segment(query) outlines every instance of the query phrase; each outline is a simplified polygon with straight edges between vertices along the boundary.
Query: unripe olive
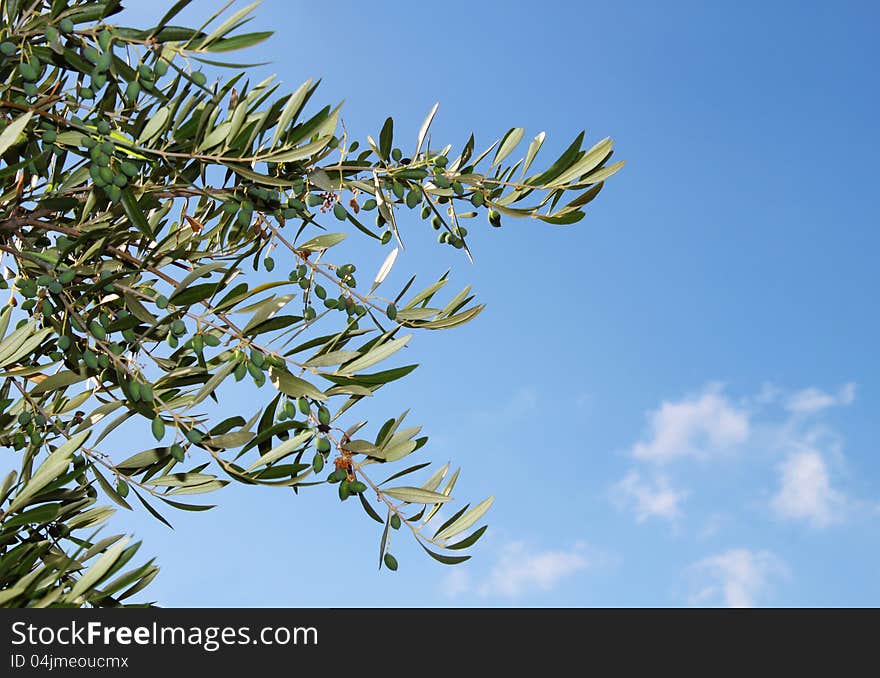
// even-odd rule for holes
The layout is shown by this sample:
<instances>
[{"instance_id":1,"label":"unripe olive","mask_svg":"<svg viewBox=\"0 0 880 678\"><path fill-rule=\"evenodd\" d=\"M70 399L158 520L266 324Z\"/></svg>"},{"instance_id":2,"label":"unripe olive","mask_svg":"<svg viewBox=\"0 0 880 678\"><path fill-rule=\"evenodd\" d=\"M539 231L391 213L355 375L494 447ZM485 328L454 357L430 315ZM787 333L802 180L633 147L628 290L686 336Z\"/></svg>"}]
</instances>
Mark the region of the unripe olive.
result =
<instances>
[{"instance_id":1,"label":"unripe olive","mask_svg":"<svg viewBox=\"0 0 880 678\"><path fill-rule=\"evenodd\" d=\"M318 418L320 423L324 425L329 425L331 417L329 409L324 406L320 406L318 410Z\"/></svg>"}]
</instances>

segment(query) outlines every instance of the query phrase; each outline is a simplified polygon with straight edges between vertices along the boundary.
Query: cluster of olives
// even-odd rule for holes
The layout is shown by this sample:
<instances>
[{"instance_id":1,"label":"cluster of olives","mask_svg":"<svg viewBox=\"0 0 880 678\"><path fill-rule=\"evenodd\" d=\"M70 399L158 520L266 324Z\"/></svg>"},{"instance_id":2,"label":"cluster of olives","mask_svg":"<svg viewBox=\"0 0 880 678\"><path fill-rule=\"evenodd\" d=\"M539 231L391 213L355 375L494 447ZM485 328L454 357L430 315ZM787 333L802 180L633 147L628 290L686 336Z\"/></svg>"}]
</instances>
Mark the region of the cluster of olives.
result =
<instances>
[{"instance_id":1,"label":"cluster of olives","mask_svg":"<svg viewBox=\"0 0 880 678\"><path fill-rule=\"evenodd\" d=\"M21 310L30 312L39 306L38 310L46 317L52 316L57 310L52 298L61 294L65 285L70 283L75 276L75 272L69 268L57 278L47 273L39 275L36 279L22 278L16 282L16 287L25 300L21 303Z\"/></svg>"},{"instance_id":2,"label":"cluster of olives","mask_svg":"<svg viewBox=\"0 0 880 678\"><path fill-rule=\"evenodd\" d=\"M363 482L355 480L351 482L348 478L348 472L343 469L336 469L327 476L327 481L331 483L339 483L339 488L338 492L340 500L345 501L351 494L360 494L366 491L367 487Z\"/></svg>"},{"instance_id":3,"label":"cluster of olives","mask_svg":"<svg viewBox=\"0 0 880 678\"><path fill-rule=\"evenodd\" d=\"M235 220L239 226L246 228L252 224L254 209L267 214L271 214L280 219L292 219L302 215L305 211L305 204L294 196L288 197L281 192L257 186L252 185L245 188L243 192L237 191L235 196L223 203L223 210Z\"/></svg>"},{"instance_id":4,"label":"cluster of olives","mask_svg":"<svg viewBox=\"0 0 880 678\"><path fill-rule=\"evenodd\" d=\"M103 190L109 199L115 203L121 199L122 189L128 185L129 181L138 175L141 168L133 161L119 157L116 152L116 145L108 138L112 127L107 120L102 119L97 122L96 127L99 137L84 136L82 143L84 148L88 150L91 162L89 166L89 173L95 185Z\"/></svg>"},{"instance_id":5,"label":"cluster of olives","mask_svg":"<svg viewBox=\"0 0 880 678\"><path fill-rule=\"evenodd\" d=\"M279 368L284 367L284 359L276 355L266 355L257 349L252 349L248 357L241 351L237 351L233 359L237 361L233 374L236 381L241 381L245 376L249 374L256 385L260 387L265 384L266 378L266 372L273 367Z\"/></svg>"},{"instance_id":6,"label":"cluster of olives","mask_svg":"<svg viewBox=\"0 0 880 678\"><path fill-rule=\"evenodd\" d=\"M34 279L27 278L16 281L16 287L24 299L21 305L22 310L27 311L37 310L46 318L64 311L64 307L59 298L65 288L76 280L76 272L72 268L59 271L52 271L40 275ZM86 333L98 340L104 342L109 341L109 348L116 355L121 355L125 349L121 344L107 338L115 332L119 332L125 344L130 348L136 346L138 338L133 328L139 323L127 310L122 309L112 316L105 309L85 326L76 315L70 315L70 328L84 334ZM68 334L62 334L57 339L55 349L48 354L52 360L60 360L66 357L76 362L81 358L87 367L93 370L106 369L109 365L109 358L104 354L97 354L90 349L86 349L81 356L76 350L73 337ZM94 284L105 290L113 289L111 282L101 286L101 281L106 280L111 274L105 271L96 280Z\"/></svg>"},{"instance_id":7,"label":"cluster of olives","mask_svg":"<svg viewBox=\"0 0 880 678\"><path fill-rule=\"evenodd\" d=\"M322 301L325 308L337 310L358 318L366 314L366 308L351 297L344 294L335 297L329 296L327 290L321 285L314 282L308 268L304 263L290 272L289 280L297 283L306 294L306 301L308 302L307 290L311 289L315 297ZM350 263L334 267L336 275L344 285L350 288L355 288L357 283L354 277L356 266ZM307 305L304 311L304 317L308 320L312 320L317 316L313 306Z\"/></svg>"},{"instance_id":8,"label":"cluster of olives","mask_svg":"<svg viewBox=\"0 0 880 678\"><path fill-rule=\"evenodd\" d=\"M25 410L18 414L17 422L21 430L12 436L11 443L14 450L21 450L29 444L37 446L41 444L48 430L56 433L59 427L53 422L48 421L44 414L40 412L35 413L29 410ZM13 399L5 399L0 402L0 412L4 412L12 403Z\"/></svg>"},{"instance_id":9,"label":"cluster of olives","mask_svg":"<svg viewBox=\"0 0 880 678\"><path fill-rule=\"evenodd\" d=\"M331 416L328 408L305 397L300 397L295 399L288 398L279 409L276 415L276 422L294 421L299 413L307 418L313 413L313 408L317 405L315 416L319 423L319 430L325 433L329 430ZM331 442L325 437L318 437L314 441L317 452L314 462L315 472L320 472L331 449ZM283 439L287 437L287 432L279 432L278 436Z\"/></svg>"}]
</instances>

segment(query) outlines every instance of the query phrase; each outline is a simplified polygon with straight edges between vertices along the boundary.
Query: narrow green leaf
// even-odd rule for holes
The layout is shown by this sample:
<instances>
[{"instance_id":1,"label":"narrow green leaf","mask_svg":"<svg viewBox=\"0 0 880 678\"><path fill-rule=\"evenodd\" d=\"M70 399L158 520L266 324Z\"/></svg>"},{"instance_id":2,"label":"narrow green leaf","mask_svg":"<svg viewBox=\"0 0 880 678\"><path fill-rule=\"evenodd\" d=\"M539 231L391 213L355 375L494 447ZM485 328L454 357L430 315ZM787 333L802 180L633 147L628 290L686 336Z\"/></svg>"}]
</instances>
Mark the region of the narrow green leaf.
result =
<instances>
[{"instance_id":1,"label":"narrow green leaf","mask_svg":"<svg viewBox=\"0 0 880 678\"><path fill-rule=\"evenodd\" d=\"M512 128L504 136L495 154L493 161L491 165L494 166L502 162L516 147L522 139L524 132L524 128Z\"/></svg>"},{"instance_id":2,"label":"narrow green leaf","mask_svg":"<svg viewBox=\"0 0 880 678\"><path fill-rule=\"evenodd\" d=\"M598 169L585 176L579 183L579 185L595 184L605 180L619 171L625 165L625 161L621 160L604 167Z\"/></svg>"},{"instance_id":3,"label":"narrow green leaf","mask_svg":"<svg viewBox=\"0 0 880 678\"><path fill-rule=\"evenodd\" d=\"M457 534L466 530L476 523L489 509L494 501L494 496L490 496L458 519L435 536L437 540L444 541Z\"/></svg>"},{"instance_id":4,"label":"narrow green leaf","mask_svg":"<svg viewBox=\"0 0 880 678\"><path fill-rule=\"evenodd\" d=\"M379 149L380 157L385 160L389 160L390 154L392 149L393 137L393 119L389 116L386 120L380 133L379 144Z\"/></svg>"},{"instance_id":5,"label":"narrow green leaf","mask_svg":"<svg viewBox=\"0 0 880 678\"><path fill-rule=\"evenodd\" d=\"M264 41L273 35L273 31L262 31L238 35L228 38L224 38L217 40L205 49L210 52L222 52L248 48L258 44Z\"/></svg>"},{"instance_id":6,"label":"narrow green leaf","mask_svg":"<svg viewBox=\"0 0 880 678\"><path fill-rule=\"evenodd\" d=\"M213 392L229 375L237 366L237 362L230 360L221 366L203 386L190 403L191 407L201 402Z\"/></svg>"},{"instance_id":7,"label":"narrow green leaf","mask_svg":"<svg viewBox=\"0 0 880 678\"><path fill-rule=\"evenodd\" d=\"M384 523L383 519L382 519L364 496L364 493L358 493L357 495L364 509L368 516L374 520L379 523Z\"/></svg>"},{"instance_id":8,"label":"narrow green leaf","mask_svg":"<svg viewBox=\"0 0 880 678\"><path fill-rule=\"evenodd\" d=\"M555 215L546 216L540 215L537 217L542 221L556 225L569 225L578 222L584 218L585 214L579 210L571 212Z\"/></svg>"},{"instance_id":9,"label":"narrow green leaf","mask_svg":"<svg viewBox=\"0 0 880 678\"><path fill-rule=\"evenodd\" d=\"M260 466L268 465L285 457L293 453L312 439L313 435L311 431L306 431L283 442L265 454L260 457L245 470L249 472Z\"/></svg>"},{"instance_id":10,"label":"narrow green leaf","mask_svg":"<svg viewBox=\"0 0 880 678\"><path fill-rule=\"evenodd\" d=\"M327 249L339 243L347 237L345 233L331 233L314 237L296 248L300 250L317 251Z\"/></svg>"},{"instance_id":11,"label":"narrow green leaf","mask_svg":"<svg viewBox=\"0 0 880 678\"><path fill-rule=\"evenodd\" d=\"M48 456L34 473L28 482L22 487L9 506L9 511L15 511L22 507L41 490L60 475L65 472L69 465L73 454L80 448L92 432L90 430L74 435Z\"/></svg>"},{"instance_id":12,"label":"narrow green leaf","mask_svg":"<svg viewBox=\"0 0 880 678\"><path fill-rule=\"evenodd\" d=\"M439 562L451 565L461 563L469 559L472 556L450 556L441 554L431 550L424 545L420 540L417 540L420 546L433 558Z\"/></svg>"},{"instance_id":13,"label":"narrow green leaf","mask_svg":"<svg viewBox=\"0 0 880 678\"><path fill-rule=\"evenodd\" d=\"M398 472L389 477L380 484L381 485L403 476L417 471L430 465L432 462L424 462Z\"/></svg>"},{"instance_id":14,"label":"narrow green leaf","mask_svg":"<svg viewBox=\"0 0 880 678\"><path fill-rule=\"evenodd\" d=\"M600 141L587 151L582 158L575 163L567 170L554 179L554 184L559 185L565 184L569 181L589 172L598 166L606 158L613 148L613 141L609 136Z\"/></svg>"},{"instance_id":15,"label":"narrow green leaf","mask_svg":"<svg viewBox=\"0 0 880 678\"><path fill-rule=\"evenodd\" d=\"M14 144L15 144L30 120L33 114L32 112L28 111L7 125L0 134L0 156L4 153Z\"/></svg>"},{"instance_id":16,"label":"narrow green leaf","mask_svg":"<svg viewBox=\"0 0 880 678\"><path fill-rule=\"evenodd\" d=\"M394 498L408 503L431 504L448 502L452 499L445 495L415 487L402 486L383 490L384 493Z\"/></svg>"},{"instance_id":17,"label":"narrow green leaf","mask_svg":"<svg viewBox=\"0 0 880 678\"><path fill-rule=\"evenodd\" d=\"M464 324L472 320L480 314L486 306L482 304L448 317L426 322L419 323L417 327L431 329L447 329Z\"/></svg>"},{"instance_id":18,"label":"narrow green leaf","mask_svg":"<svg viewBox=\"0 0 880 678\"><path fill-rule=\"evenodd\" d=\"M65 596L68 601L75 602L78 597L95 587L105 576L118 559L129 542L129 538L124 538L116 543L101 556L79 579L74 585L70 592Z\"/></svg>"},{"instance_id":19,"label":"narrow green leaf","mask_svg":"<svg viewBox=\"0 0 880 678\"><path fill-rule=\"evenodd\" d=\"M387 544L387 539L389 532L390 522L392 514L391 509L389 508L382 535L380 540L379 557L379 570L381 570Z\"/></svg>"},{"instance_id":20,"label":"narrow green leaf","mask_svg":"<svg viewBox=\"0 0 880 678\"><path fill-rule=\"evenodd\" d=\"M360 353L352 350L343 349L319 355L305 362L303 366L310 367L325 367L338 365L358 357Z\"/></svg>"},{"instance_id":21,"label":"narrow green leaf","mask_svg":"<svg viewBox=\"0 0 880 678\"><path fill-rule=\"evenodd\" d=\"M543 144L547 134L543 131L535 136L533 140L530 142L521 171L521 177L524 177L531 166L536 156Z\"/></svg>"},{"instance_id":22,"label":"narrow green leaf","mask_svg":"<svg viewBox=\"0 0 880 678\"><path fill-rule=\"evenodd\" d=\"M122 204L126 214L133 225L147 238L152 239L153 236L152 231L145 217L142 209L139 205L131 189L125 188L122 192Z\"/></svg>"},{"instance_id":23,"label":"narrow green leaf","mask_svg":"<svg viewBox=\"0 0 880 678\"><path fill-rule=\"evenodd\" d=\"M228 268L228 263L223 261L214 261L197 267L183 278L176 286L173 292L169 297L169 301L173 301L175 297L185 290L192 282L208 274L221 269Z\"/></svg>"},{"instance_id":24,"label":"narrow green leaf","mask_svg":"<svg viewBox=\"0 0 880 678\"><path fill-rule=\"evenodd\" d=\"M167 106L163 106L156 111L153 115L149 117L147 122L137 140L137 145L142 145L150 141L164 130L166 124L170 116L170 110Z\"/></svg>"},{"instance_id":25,"label":"narrow green leaf","mask_svg":"<svg viewBox=\"0 0 880 678\"><path fill-rule=\"evenodd\" d=\"M373 287L374 290L382 283L390 272L395 262L399 252L399 247L395 247L389 254L384 261L377 274L374 280Z\"/></svg>"},{"instance_id":26,"label":"narrow green leaf","mask_svg":"<svg viewBox=\"0 0 880 678\"><path fill-rule=\"evenodd\" d=\"M318 154L326 148L335 136L331 133L319 137L310 143L284 151L273 153L262 158L266 162L280 163L287 162L294 162L307 159Z\"/></svg>"},{"instance_id":27,"label":"narrow green leaf","mask_svg":"<svg viewBox=\"0 0 880 678\"><path fill-rule=\"evenodd\" d=\"M308 397L313 399L322 401L327 399L326 395L309 382L295 376L284 370L272 367L270 370L270 377L275 388L290 397Z\"/></svg>"},{"instance_id":28,"label":"narrow green leaf","mask_svg":"<svg viewBox=\"0 0 880 678\"><path fill-rule=\"evenodd\" d=\"M418 157L420 151L434 117L439 107L439 102L434 104L431 110L423 122L419 132L416 146L413 158Z\"/></svg>"},{"instance_id":29,"label":"narrow green leaf","mask_svg":"<svg viewBox=\"0 0 880 678\"><path fill-rule=\"evenodd\" d=\"M444 548L458 550L468 548L477 542L487 529L488 526L484 525L467 537L455 543L446 545L446 547Z\"/></svg>"},{"instance_id":30,"label":"narrow green leaf","mask_svg":"<svg viewBox=\"0 0 880 678\"><path fill-rule=\"evenodd\" d=\"M357 359L341 367L339 372L352 374L356 373L388 358L406 345L413 335L405 335L407 336L392 340L373 348L369 352Z\"/></svg>"},{"instance_id":31,"label":"narrow green leaf","mask_svg":"<svg viewBox=\"0 0 880 678\"><path fill-rule=\"evenodd\" d=\"M275 147L281 136L287 129L288 125L297 119L305 103L313 91L312 80L306 80L294 93L290 95L279 117L272 139L270 146Z\"/></svg>"}]
</instances>

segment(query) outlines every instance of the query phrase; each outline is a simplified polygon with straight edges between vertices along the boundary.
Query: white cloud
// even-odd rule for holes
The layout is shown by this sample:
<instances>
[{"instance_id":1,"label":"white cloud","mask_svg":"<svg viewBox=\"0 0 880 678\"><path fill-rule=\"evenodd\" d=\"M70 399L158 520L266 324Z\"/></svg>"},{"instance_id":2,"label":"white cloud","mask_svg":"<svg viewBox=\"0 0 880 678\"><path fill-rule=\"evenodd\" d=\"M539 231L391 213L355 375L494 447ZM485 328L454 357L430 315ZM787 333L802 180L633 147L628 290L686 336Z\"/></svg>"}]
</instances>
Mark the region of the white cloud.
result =
<instances>
[{"instance_id":1,"label":"white cloud","mask_svg":"<svg viewBox=\"0 0 880 678\"><path fill-rule=\"evenodd\" d=\"M691 566L690 571L695 589L690 598L691 605L721 605L729 607L753 607L759 603L759 599L769 591L771 580L788 576L788 568L778 557L767 551L756 552L739 547L704 559Z\"/></svg>"},{"instance_id":2,"label":"white cloud","mask_svg":"<svg viewBox=\"0 0 880 678\"><path fill-rule=\"evenodd\" d=\"M504 545L496 562L485 578L476 582L466 570L449 572L442 585L442 592L449 597L458 597L468 594L474 594L483 598L496 597L517 598L532 591L550 591L568 577L594 564L592 558L588 558L585 545L579 542L567 550L532 551L521 540Z\"/></svg>"},{"instance_id":3,"label":"white cloud","mask_svg":"<svg viewBox=\"0 0 880 678\"><path fill-rule=\"evenodd\" d=\"M709 384L698 394L671 401L663 401L658 408L648 413L648 434L632 446L631 454L640 464L612 487L612 497L618 504L632 506L638 523L656 517L672 520L681 517L683 500L692 494L678 483L686 470L680 466L670 467L669 462L689 459L706 460L736 451L736 463L764 467L769 474L777 465L778 487L770 496L770 509L777 517L805 522L815 527L824 527L841 520L845 510L861 505L833 486L829 462L845 465L840 437L817 418L829 407L852 405L856 396L856 384L848 383L835 390L810 387L794 391L786 391L767 383L755 395L733 400L727 397L718 384ZM665 466L666 473L657 476L658 465ZM708 506L710 512L722 507Z\"/></svg>"},{"instance_id":4,"label":"white cloud","mask_svg":"<svg viewBox=\"0 0 880 678\"><path fill-rule=\"evenodd\" d=\"M509 597L517 597L531 589L535 588L545 591L551 590L563 579L587 567L588 562L581 546L577 545L572 550L562 551L558 550L530 553L523 542L514 542L505 547L498 561L490 573L487 580L479 589L482 596L498 595Z\"/></svg>"},{"instance_id":5,"label":"white cloud","mask_svg":"<svg viewBox=\"0 0 880 678\"><path fill-rule=\"evenodd\" d=\"M637 522L641 523L650 518L654 517L673 520L680 516L679 504L686 498L687 492L672 489L665 477L657 477L652 484L643 480L639 471L632 470L620 481L613 488L614 495L620 505L631 505L635 512Z\"/></svg>"},{"instance_id":6,"label":"white cloud","mask_svg":"<svg viewBox=\"0 0 880 678\"><path fill-rule=\"evenodd\" d=\"M832 488L828 468L822 456L818 451L810 449L793 454L780 465L780 487L772 502L773 510L782 518L794 520L803 520L816 527L825 527L839 520L846 500L841 493Z\"/></svg>"},{"instance_id":7,"label":"white cloud","mask_svg":"<svg viewBox=\"0 0 880 678\"><path fill-rule=\"evenodd\" d=\"M851 404L855 398L855 384L847 383L834 394L812 387L797 391L790 395L785 405L787 410L796 414L812 414L833 406Z\"/></svg>"},{"instance_id":8,"label":"white cloud","mask_svg":"<svg viewBox=\"0 0 880 678\"><path fill-rule=\"evenodd\" d=\"M632 449L632 455L637 459L665 464L678 458L689 457L704 458L713 453L734 447L748 439L750 428L748 412L731 404L717 385L711 385L699 395L674 402L664 401L658 410L649 413L650 427L649 440L637 442Z\"/></svg>"}]
</instances>

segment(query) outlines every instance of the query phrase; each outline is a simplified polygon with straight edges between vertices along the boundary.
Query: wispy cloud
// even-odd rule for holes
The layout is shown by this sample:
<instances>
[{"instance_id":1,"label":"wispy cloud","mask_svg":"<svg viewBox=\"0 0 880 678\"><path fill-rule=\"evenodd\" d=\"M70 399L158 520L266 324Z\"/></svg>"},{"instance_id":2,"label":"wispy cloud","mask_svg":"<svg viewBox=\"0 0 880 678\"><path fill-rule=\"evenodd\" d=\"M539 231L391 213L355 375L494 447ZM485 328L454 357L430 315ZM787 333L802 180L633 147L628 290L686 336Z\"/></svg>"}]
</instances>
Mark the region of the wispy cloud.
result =
<instances>
[{"instance_id":1,"label":"wispy cloud","mask_svg":"<svg viewBox=\"0 0 880 678\"><path fill-rule=\"evenodd\" d=\"M639 523L654 517L671 520L681 518L684 499L692 497L689 489L680 487L678 480L689 471L683 463L694 459L705 461L722 458L764 469L768 478L776 477L774 490L769 480L764 490L766 512L786 520L801 521L817 528L823 528L842 520L847 509L862 505L834 486L831 462L844 463L840 437L822 421L822 413L830 407L851 405L856 397L856 384L848 383L835 390L826 391L816 386L788 392L771 384L764 384L758 393L734 401L726 395L719 384L709 384L696 394L662 402L658 408L647 413L648 434L630 448L630 455L638 465L612 486L612 496L618 505L630 507ZM703 506L710 512L725 507Z\"/></svg>"},{"instance_id":2,"label":"wispy cloud","mask_svg":"<svg viewBox=\"0 0 880 678\"><path fill-rule=\"evenodd\" d=\"M788 411L798 414L812 414L834 406L851 404L855 398L855 384L847 383L835 393L829 393L814 387L804 389L791 394L787 400L785 407Z\"/></svg>"},{"instance_id":3,"label":"wispy cloud","mask_svg":"<svg viewBox=\"0 0 880 678\"><path fill-rule=\"evenodd\" d=\"M638 471L632 470L613 487L613 495L619 505L631 507L635 513L637 522L641 523L651 518L659 518L669 520L674 520L680 516L680 503L687 497L687 492L673 489L664 475L656 478L651 482L644 480Z\"/></svg>"},{"instance_id":4,"label":"wispy cloud","mask_svg":"<svg viewBox=\"0 0 880 678\"><path fill-rule=\"evenodd\" d=\"M572 548L556 550L534 550L520 540L503 546L494 565L484 577L476 578L464 569L450 572L443 582L442 591L447 597L458 598L467 595L473 595L483 598L501 597L515 599L536 591L550 591L574 574L595 564L600 558L589 554L585 543L576 543Z\"/></svg>"},{"instance_id":5,"label":"wispy cloud","mask_svg":"<svg viewBox=\"0 0 880 678\"><path fill-rule=\"evenodd\" d=\"M832 488L827 465L819 451L807 450L793 454L780 465L780 487L772 501L772 506L777 515L784 519L803 520L815 527L825 527L841 519L846 500L843 494Z\"/></svg>"},{"instance_id":6,"label":"wispy cloud","mask_svg":"<svg viewBox=\"0 0 880 678\"><path fill-rule=\"evenodd\" d=\"M749 437L750 425L748 413L730 402L722 392L719 385L711 385L698 395L674 402L664 401L659 408L648 415L650 432L647 439L636 443L632 449L632 456L640 460L663 463L686 457L704 458L743 443Z\"/></svg>"},{"instance_id":7,"label":"wispy cloud","mask_svg":"<svg viewBox=\"0 0 880 678\"><path fill-rule=\"evenodd\" d=\"M788 577L788 569L784 562L768 551L754 551L743 548L729 550L706 558L689 567L689 574L694 591L689 598L691 605L703 605L735 607L753 607L759 604L762 597L770 592L772 581Z\"/></svg>"}]
</instances>

